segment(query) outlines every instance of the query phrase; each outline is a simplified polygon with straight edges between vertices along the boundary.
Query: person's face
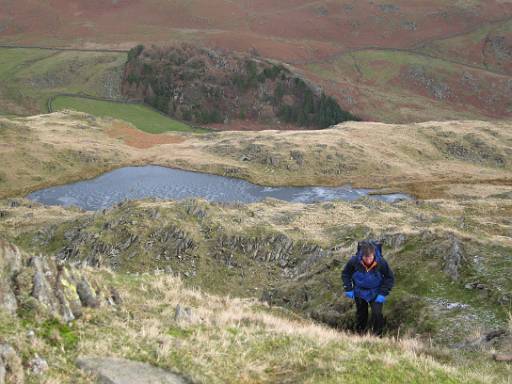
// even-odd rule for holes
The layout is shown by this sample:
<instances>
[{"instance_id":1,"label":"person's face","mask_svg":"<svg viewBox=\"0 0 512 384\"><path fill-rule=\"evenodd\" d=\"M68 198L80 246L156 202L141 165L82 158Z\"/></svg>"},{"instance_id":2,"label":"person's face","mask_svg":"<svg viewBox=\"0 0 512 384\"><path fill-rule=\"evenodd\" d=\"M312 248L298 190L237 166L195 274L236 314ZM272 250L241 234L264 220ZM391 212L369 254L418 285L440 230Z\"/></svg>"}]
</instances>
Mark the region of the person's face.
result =
<instances>
[{"instance_id":1,"label":"person's face","mask_svg":"<svg viewBox=\"0 0 512 384\"><path fill-rule=\"evenodd\" d=\"M368 265L372 263L373 263L374 259L374 252L371 253L363 256L363 262Z\"/></svg>"}]
</instances>

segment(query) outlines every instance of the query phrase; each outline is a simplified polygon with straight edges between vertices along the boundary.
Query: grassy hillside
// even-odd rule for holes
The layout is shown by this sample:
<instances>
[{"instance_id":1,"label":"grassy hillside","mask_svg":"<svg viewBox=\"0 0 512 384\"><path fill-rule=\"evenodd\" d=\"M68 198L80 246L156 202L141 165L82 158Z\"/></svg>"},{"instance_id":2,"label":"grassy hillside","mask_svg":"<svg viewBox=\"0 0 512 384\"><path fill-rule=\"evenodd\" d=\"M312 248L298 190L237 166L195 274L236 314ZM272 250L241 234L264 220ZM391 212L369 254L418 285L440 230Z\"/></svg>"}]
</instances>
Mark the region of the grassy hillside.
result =
<instances>
[{"instance_id":1,"label":"grassy hillside","mask_svg":"<svg viewBox=\"0 0 512 384\"><path fill-rule=\"evenodd\" d=\"M143 105L137 104L126 104L75 97L63 96L58 96L52 102L52 106L55 111L67 109L83 112L99 117L109 117L122 120L130 123L139 129L145 132L158 134L169 131L205 131L203 130L195 129L188 125L167 117Z\"/></svg>"},{"instance_id":2,"label":"grassy hillside","mask_svg":"<svg viewBox=\"0 0 512 384\"><path fill-rule=\"evenodd\" d=\"M387 203L366 199L305 205L270 200L255 204L212 204L198 200L178 202L146 201L125 203L104 212L83 212L74 208L46 207L20 199L0 200L0 235L32 253L54 255L69 262L102 268L83 272L116 288L124 296L124 307L85 308L83 316L67 326L44 317L35 317L29 306L14 317L0 315L3 340L13 345L25 363L36 353L49 359L48 379L64 383L71 374L79 382L91 382L73 366L75 357L82 354L122 356L177 370L200 382L384 382L507 382L511 366L491 361L492 352L510 352L510 283L507 272L511 263L511 180L510 124L503 122L460 121L401 125L353 122L322 131L262 132L213 132L202 136L187 132L152 134L135 129L118 120L97 118L85 113L61 112L27 118L1 118L0 185L2 196L19 196L33 189L90 177L122 165L151 163L232 175L267 184L339 184L350 182L371 187L386 187L443 199ZM340 269L354 251L357 240L368 237L383 238L386 256L396 273L397 284L385 307L387 338L381 340L354 337L310 324L311 319L339 330L352 329L355 307L341 295ZM177 303L192 308L192 317L184 322L172 319ZM392 341L397 336L415 337L414 341ZM20 336L31 330L35 333L34 341ZM501 336L491 337L493 331L505 332ZM369 364L379 369L367 371Z\"/></svg>"},{"instance_id":3,"label":"grassy hillside","mask_svg":"<svg viewBox=\"0 0 512 384\"><path fill-rule=\"evenodd\" d=\"M120 96L120 84L122 68L127 55L120 53L68 52L31 49L12 49L0 48L0 112L9 114L27 115L47 112L47 101L49 97L61 93L83 93L98 96L113 98Z\"/></svg>"},{"instance_id":4,"label":"grassy hillside","mask_svg":"<svg viewBox=\"0 0 512 384\"><path fill-rule=\"evenodd\" d=\"M512 95L509 85L510 76L488 72L484 69L473 68L447 61L411 52L388 50L364 50L342 56L332 61L304 66L305 70L312 76L317 77L328 90L336 94L342 100L350 96L353 103L352 110L367 119L388 122L422 121L431 119L440 120L473 119L483 115L489 118L512 118L510 99ZM379 117L373 116L375 110L379 110Z\"/></svg>"},{"instance_id":5,"label":"grassy hillside","mask_svg":"<svg viewBox=\"0 0 512 384\"><path fill-rule=\"evenodd\" d=\"M511 19L502 22L490 25L485 25L470 33L461 35L432 42L421 47L421 51L458 61L502 74L512 75L512 65L511 61L512 53L512 21Z\"/></svg>"},{"instance_id":6,"label":"grassy hillside","mask_svg":"<svg viewBox=\"0 0 512 384\"><path fill-rule=\"evenodd\" d=\"M510 123L504 122L495 123L472 121L399 125L350 122L323 131L303 131L225 132L200 135L184 132L165 133L156 135L136 130L117 120L95 118L91 115L69 112L15 119L0 118L4 149L0 154L3 166L0 170L0 196L12 196L39 188L94 176L116 167L149 163L242 178L263 185L340 185L349 183L357 187L382 188L407 192L422 197L488 195L511 185Z\"/></svg>"},{"instance_id":7,"label":"grassy hillside","mask_svg":"<svg viewBox=\"0 0 512 384\"><path fill-rule=\"evenodd\" d=\"M7 210L9 216L1 222L2 232L31 251L43 250L72 262L85 262L91 265L108 267L120 272L138 272L171 271L184 277L190 285L199 286L211 292L261 298L337 327L351 328L354 314L349 302L341 297L342 288L340 279L341 267L354 252L356 240L368 237L384 239L386 255L396 273L397 284L386 308L389 334L417 334L441 344L455 344L478 332L484 332L506 326L512 284L505 271L511 265L510 250L512 245L507 237L511 227L507 220L512 208L510 198L462 202L440 201L422 203L406 202L391 204L364 199L355 203L341 202L307 205L270 201L256 204L226 206L198 201L130 203L101 215L63 211L66 219L56 220L53 207L45 220L46 210L23 203L21 208ZM474 289L465 285L479 284L484 288ZM23 218L28 212L32 215L30 221Z\"/></svg>"},{"instance_id":8,"label":"grassy hillside","mask_svg":"<svg viewBox=\"0 0 512 384\"><path fill-rule=\"evenodd\" d=\"M75 0L70 3L63 0L55 0L51 3L36 4L23 0L5 6L6 14L17 14L15 19L3 18L0 38L3 43L47 44L54 46L103 47L130 47L135 42L160 44L180 40L199 40L207 45L247 51L253 47L265 57L281 58L287 61L317 60L341 51L348 47L358 48L372 46L405 48L426 41L462 33L497 19L512 16L512 8L508 2L497 0L448 1L440 0L418 3L401 0L358 2L343 0L335 2L317 3L301 0L281 4L268 2L258 3L236 3L226 0L188 2L181 0L170 5L162 0L151 0L144 3L131 2L91 4L85 1ZM136 17L138 22L119 23L119 20L132 20ZM40 17L36 21L30 16L36 12Z\"/></svg>"},{"instance_id":9,"label":"grassy hillside","mask_svg":"<svg viewBox=\"0 0 512 384\"><path fill-rule=\"evenodd\" d=\"M181 374L197 383L399 383L407 382L422 383L507 383L507 368L491 361L479 359L475 353L456 354L446 350L433 348L412 339L396 340L389 338L358 337L333 330L300 318L288 311L277 307L272 308L255 300L213 295L199 289L191 289L185 286L181 279L173 276L148 274L139 276L85 268L80 272L86 279L99 285L115 288L123 303L114 306L103 304L95 308L83 307L81 316L67 325L42 314L35 316L27 308L13 315L0 311L0 328L2 332L2 342L11 345L17 353L18 364L7 361L24 372L28 383L57 382L94 383L94 378L76 369L75 360L77 356L118 356L146 362ZM40 356L48 362L49 369L41 375L33 374L28 367L35 356ZM190 310L190 315L175 317L177 304Z\"/></svg>"},{"instance_id":10,"label":"grassy hillside","mask_svg":"<svg viewBox=\"0 0 512 384\"><path fill-rule=\"evenodd\" d=\"M202 47L249 53L254 57L276 59L300 68L308 79L316 82L318 78L309 69L312 64L330 65L338 60L338 68L321 84L328 96L335 96L342 109L367 120L401 123L447 119L474 119L511 118L512 111L508 101L512 95L506 81L510 80L511 45L510 22L512 7L508 1L452 1L438 0L420 3L401 0L358 2L347 0L317 4L303 0L284 5L266 3L256 4L238 4L225 0L215 0L214 4L203 0L192 3L181 0L170 5L162 0L151 0L141 4L134 2L120 2L90 5L87 1L75 0L71 2L53 0L51 4L34 4L25 0L6 5L7 13L18 15L15 19L0 16L0 43L20 44L97 49L111 48L128 50L137 44L164 46L192 43ZM415 82L397 78L384 86L376 80L361 78L357 68L371 64L376 75L402 71L404 58L411 62L420 61L425 70ZM441 83L450 87L452 97L440 99L424 88ZM384 50L395 59L358 57L361 50L373 53L371 49ZM12 112L23 98L14 91L0 104L8 105ZM83 84L78 91L96 95L101 92L90 84ZM106 68L89 62L94 78ZM24 106L25 113L41 110L38 103ZM119 20L132 20L136 18L138 23L120 23ZM235 128L245 127L242 123L236 122ZM35 12L39 15L36 23L32 16ZM445 68L438 74L440 64Z\"/></svg>"}]
</instances>

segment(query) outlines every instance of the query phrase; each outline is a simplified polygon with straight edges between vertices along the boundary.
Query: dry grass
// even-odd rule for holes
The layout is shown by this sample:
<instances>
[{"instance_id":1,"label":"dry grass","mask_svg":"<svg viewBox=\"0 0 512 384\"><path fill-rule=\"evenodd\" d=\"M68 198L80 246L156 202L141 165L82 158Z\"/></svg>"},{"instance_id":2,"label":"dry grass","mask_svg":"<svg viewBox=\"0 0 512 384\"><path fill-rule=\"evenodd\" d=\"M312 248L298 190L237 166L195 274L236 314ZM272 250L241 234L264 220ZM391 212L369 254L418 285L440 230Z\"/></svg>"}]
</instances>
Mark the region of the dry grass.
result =
<instances>
[{"instance_id":1,"label":"dry grass","mask_svg":"<svg viewBox=\"0 0 512 384\"><path fill-rule=\"evenodd\" d=\"M12 196L46 186L94 176L113 168L131 164L153 164L242 177L258 184L275 185L340 185L350 183L358 187L384 188L414 193L421 197L460 196L461 185L471 185L466 191L470 196L475 188L487 188L492 185L501 190L510 190L512 177L509 149L512 137L509 123L475 122L437 122L403 125L392 125L377 123L345 123L334 128L320 131L297 131L227 132L198 135L179 133L155 137L150 147L141 149L130 145L129 132L125 132L122 138L112 137L113 121L97 119L78 113L56 113L21 119L0 119L2 139L0 178L0 196ZM258 155L246 162L240 158L250 150L250 145L260 145ZM303 157L303 164L299 166L291 156L291 151L300 151ZM269 157L279 158L278 164L269 165ZM447 146L455 149L455 155L443 150Z\"/></svg>"},{"instance_id":2,"label":"dry grass","mask_svg":"<svg viewBox=\"0 0 512 384\"><path fill-rule=\"evenodd\" d=\"M0 315L0 330L5 331L1 339L12 344L27 358L36 353L49 360L50 370L43 378L30 377L31 382L58 383L62 382L93 383L93 378L79 371L74 365L74 359L79 355L124 357L146 362L181 373L198 383L378 383L383 381L391 383L413 382L418 383L506 383L506 377L495 372L493 363L477 362L468 366L468 360L456 358L448 351L435 350L416 339L375 338L368 335L360 337L334 330L305 319L301 319L281 308L271 308L256 300L214 295L186 286L180 278L162 274L122 275L107 270L84 268L83 272L90 281L111 284L116 287L124 301L123 305L118 307L103 306L98 309L85 309L83 317L77 320L70 328L77 338L77 346L71 349L63 348L41 333L42 323L31 319L22 323ZM175 320L175 309L178 304L191 309L191 319ZM32 339L23 336L28 329L35 329L36 337ZM369 364L374 368L370 373L366 368Z\"/></svg>"},{"instance_id":3,"label":"dry grass","mask_svg":"<svg viewBox=\"0 0 512 384\"><path fill-rule=\"evenodd\" d=\"M199 291L185 288L181 280L170 276L153 276L145 275L119 287L127 299L121 312L111 319L106 329L97 334L82 338L78 348L80 354L127 356L144 360L186 373L198 382L225 383L298 382L361 382L374 379L359 377L358 369L349 373L351 367L363 364L373 364L380 369L399 372L404 366L410 371L406 374L400 372L390 382L399 382L396 377L415 377L416 382L430 382L429 375L433 381L443 382L449 378L455 382L486 382L484 378L494 380L492 375L439 362L428 353L428 349L419 341L412 339L395 340L388 338L379 339L369 336L360 337L333 330L306 320L294 320L272 312L269 308L254 300L215 296ZM178 304L192 308L192 316L189 321L174 321L174 308ZM86 334L92 330L91 326L84 324Z\"/></svg>"}]
</instances>

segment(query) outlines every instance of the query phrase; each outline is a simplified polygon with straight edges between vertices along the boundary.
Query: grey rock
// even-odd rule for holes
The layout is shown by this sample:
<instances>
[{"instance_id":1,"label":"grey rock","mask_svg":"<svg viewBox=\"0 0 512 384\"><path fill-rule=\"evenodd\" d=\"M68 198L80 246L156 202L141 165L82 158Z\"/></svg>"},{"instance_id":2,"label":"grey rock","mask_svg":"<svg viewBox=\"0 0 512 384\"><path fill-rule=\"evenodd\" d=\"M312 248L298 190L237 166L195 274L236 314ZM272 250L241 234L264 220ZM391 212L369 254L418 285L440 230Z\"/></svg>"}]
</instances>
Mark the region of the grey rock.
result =
<instances>
[{"instance_id":1,"label":"grey rock","mask_svg":"<svg viewBox=\"0 0 512 384\"><path fill-rule=\"evenodd\" d=\"M380 4L379 7L382 12L387 13L394 13L399 11L400 9L401 8L397 5L391 4Z\"/></svg>"},{"instance_id":2,"label":"grey rock","mask_svg":"<svg viewBox=\"0 0 512 384\"><path fill-rule=\"evenodd\" d=\"M382 240L385 243L391 246L392 248L397 249L404 245L407 239L406 235L402 233L398 233L394 234L389 234L384 236Z\"/></svg>"},{"instance_id":3,"label":"grey rock","mask_svg":"<svg viewBox=\"0 0 512 384\"><path fill-rule=\"evenodd\" d=\"M453 280L456 281L459 279L459 269L464 256L463 255L462 247L458 239L453 235L451 237L451 246L450 251L446 253L445 258L444 272Z\"/></svg>"},{"instance_id":4,"label":"grey rock","mask_svg":"<svg viewBox=\"0 0 512 384\"><path fill-rule=\"evenodd\" d=\"M13 347L7 344L0 344L0 384L24 384L24 373L21 360L17 354Z\"/></svg>"},{"instance_id":5,"label":"grey rock","mask_svg":"<svg viewBox=\"0 0 512 384\"><path fill-rule=\"evenodd\" d=\"M94 291L93 291L86 279L83 279L76 284L77 293L83 306L88 307L95 308L99 306L99 302Z\"/></svg>"},{"instance_id":6,"label":"grey rock","mask_svg":"<svg viewBox=\"0 0 512 384\"><path fill-rule=\"evenodd\" d=\"M48 257L22 255L18 248L0 239L0 309L12 314L16 313L18 300L25 302L30 295L32 303L37 303L36 310L67 322L74 320L82 315L82 307L96 307L100 304L99 299L100 295L104 290L100 285L93 290L86 278L80 271L73 267ZM113 301L120 302L119 294L110 294L115 297Z\"/></svg>"},{"instance_id":7,"label":"grey rock","mask_svg":"<svg viewBox=\"0 0 512 384\"><path fill-rule=\"evenodd\" d=\"M123 301L119 293L114 287L110 287L110 298L112 302L116 305L122 305Z\"/></svg>"},{"instance_id":8,"label":"grey rock","mask_svg":"<svg viewBox=\"0 0 512 384\"><path fill-rule=\"evenodd\" d=\"M466 283L464 286L465 289L472 289L483 290L487 288L484 284L476 282L472 282L474 283Z\"/></svg>"},{"instance_id":9,"label":"grey rock","mask_svg":"<svg viewBox=\"0 0 512 384\"><path fill-rule=\"evenodd\" d=\"M10 314L15 314L17 307L17 301L11 284L13 275L21 269L21 254L18 248L0 240L0 310L4 310Z\"/></svg>"},{"instance_id":10,"label":"grey rock","mask_svg":"<svg viewBox=\"0 0 512 384\"><path fill-rule=\"evenodd\" d=\"M175 312L175 318L174 316L175 321L179 322L183 321L186 322L190 322L192 319L192 312L191 308L181 306L179 303L176 307Z\"/></svg>"},{"instance_id":11,"label":"grey rock","mask_svg":"<svg viewBox=\"0 0 512 384\"><path fill-rule=\"evenodd\" d=\"M280 157L277 155L271 155L267 157L265 161L266 165L277 167L280 163Z\"/></svg>"},{"instance_id":12,"label":"grey rock","mask_svg":"<svg viewBox=\"0 0 512 384\"><path fill-rule=\"evenodd\" d=\"M29 264L35 271L33 279L33 286L31 295L50 311L54 313L58 311L58 303L53 293L52 288L47 278L48 267L46 262L43 258L38 256L31 257L30 264Z\"/></svg>"},{"instance_id":13,"label":"grey rock","mask_svg":"<svg viewBox=\"0 0 512 384\"><path fill-rule=\"evenodd\" d=\"M29 365L31 372L36 375L41 375L48 371L49 367L47 361L36 354L34 358L30 360Z\"/></svg>"},{"instance_id":14,"label":"grey rock","mask_svg":"<svg viewBox=\"0 0 512 384\"><path fill-rule=\"evenodd\" d=\"M405 20L401 22L401 24L402 28L412 32L412 31L416 31L417 27L417 24L413 21L412 21Z\"/></svg>"},{"instance_id":15,"label":"grey rock","mask_svg":"<svg viewBox=\"0 0 512 384\"><path fill-rule=\"evenodd\" d=\"M201 204L196 200L189 200L184 203L185 208L187 213L188 214L195 217L199 219L201 219L207 216L208 214L205 207L201 206Z\"/></svg>"},{"instance_id":16,"label":"grey rock","mask_svg":"<svg viewBox=\"0 0 512 384\"><path fill-rule=\"evenodd\" d=\"M483 51L484 55L492 55L498 60L510 60L512 57L512 44L507 40L506 36L500 35L494 36L487 36L484 43Z\"/></svg>"},{"instance_id":17,"label":"grey rock","mask_svg":"<svg viewBox=\"0 0 512 384\"><path fill-rule=\"evenodd\" d=\"M304 163L304 153L298 150L291 150L290 153L291 158L296 161L297 165L302 166Z\"/></svg>"},{"instance_id":18,"label":"grey rock","mask_svg":"<svg viewBox=\"0 0 512 384\"><path fill-rule=\"evenodd\" d=\"M435 78L432 74L428 73L425 67L417 65L413 65L409 67L407 74L408 78L417 84L423 87L430 93L433 98L440 100L444 100L448 99L453 96L451 90L448 85Z\"/></svg>"},{"instance_id":19,"label":"grey rock","mask_svg":"<svg viewBox=\"0 0 512 384\"><path fill-rule=\"evenodd\" d=\"M76 362L77 366L84 371L95 374L99 384L185 384L189 382L180 375L147 364L122 358L104 357L79 357Z\"/></svg>"},{"instance_id":20,"label":"grey rock","mask_svg":"<svg viewBox=\"0 0 512 384\"><path fill-rule=\"evenodd\" d=\"M325 6L321 5L315 8L315 13L319 16L327 16L329 13L328 9Z\"/></svg>"}]
</instances>

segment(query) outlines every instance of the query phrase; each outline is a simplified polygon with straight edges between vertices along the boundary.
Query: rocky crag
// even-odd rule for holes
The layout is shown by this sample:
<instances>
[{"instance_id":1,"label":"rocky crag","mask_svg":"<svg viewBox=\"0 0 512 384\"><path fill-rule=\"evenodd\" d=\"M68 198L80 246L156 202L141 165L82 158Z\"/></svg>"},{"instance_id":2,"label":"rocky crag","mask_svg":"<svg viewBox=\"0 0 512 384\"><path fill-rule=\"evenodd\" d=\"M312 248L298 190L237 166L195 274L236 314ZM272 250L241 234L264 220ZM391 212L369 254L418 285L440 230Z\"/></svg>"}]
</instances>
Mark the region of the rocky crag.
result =
<instances>
[{"instance_id":1,"label":"rocky crag","mask_svg":"<svg viewBox=\"0 0 512 384\"><path fill-rule=\"evenodd\" d=\"M291 70L289 66L255 56L223 52L187 45L169 48L137 46L129 52L122 85L123 94L128 97L142 99L161 111L175 118L200 124L226 124L233 120L251 120L277 127L288 124L304 127L325 128L343 121L357 119L348 112L343 111L335 100L327 95L317 86Z\"/></svg>"}]
</instances>

